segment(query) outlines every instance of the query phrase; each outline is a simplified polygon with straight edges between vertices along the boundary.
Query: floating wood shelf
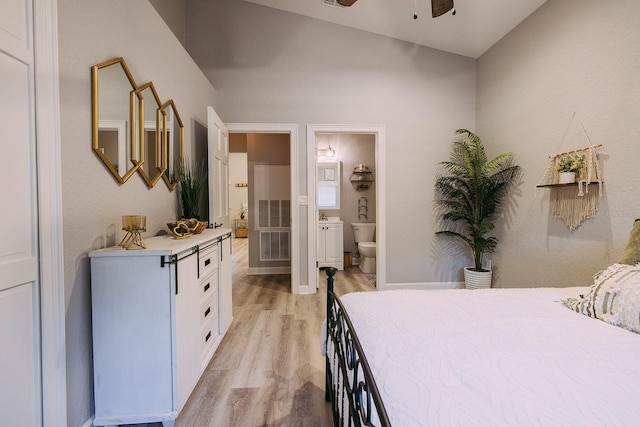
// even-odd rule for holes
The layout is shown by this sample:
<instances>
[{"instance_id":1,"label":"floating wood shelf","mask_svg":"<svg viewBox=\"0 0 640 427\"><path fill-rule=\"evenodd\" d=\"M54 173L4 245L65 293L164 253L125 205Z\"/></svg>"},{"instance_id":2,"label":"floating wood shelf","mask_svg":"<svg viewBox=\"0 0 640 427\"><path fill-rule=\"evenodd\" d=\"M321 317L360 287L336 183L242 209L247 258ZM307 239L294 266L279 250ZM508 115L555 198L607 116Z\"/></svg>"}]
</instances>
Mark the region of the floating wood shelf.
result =
<instances>
[{"instance_id":1,"label":"floating wood shelf","mask_svg":"<svg viewBox=\"0 0 640 427\"><path fill-rule=\"evenodd\" d=\"M577 186L579 182L574 182L576 183L568 183L558 184L560 183L552 184L539 184L535 186L538 188L554 188L572 186ZM594 184L599 184L597 183L599 182L595 181L588 184L585 183L585 185Z\"/></svg>"}]
</instances>

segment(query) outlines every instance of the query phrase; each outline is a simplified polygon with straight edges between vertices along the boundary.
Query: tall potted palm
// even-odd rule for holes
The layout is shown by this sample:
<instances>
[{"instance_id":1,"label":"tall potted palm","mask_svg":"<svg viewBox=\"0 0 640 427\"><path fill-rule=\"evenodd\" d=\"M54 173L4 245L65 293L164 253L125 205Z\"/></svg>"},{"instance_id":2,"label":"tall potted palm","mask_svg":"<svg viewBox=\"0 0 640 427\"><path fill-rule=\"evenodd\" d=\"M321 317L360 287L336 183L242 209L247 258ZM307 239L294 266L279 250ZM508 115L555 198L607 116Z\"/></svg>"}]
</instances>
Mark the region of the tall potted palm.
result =
<instances>
[{"instance_id":1,"label":"tall potted palm","mask_svg":"<svg viewBox=\"0 0 640 427\"><path fill-rule=\"evenodd\" d=\"M444 229L436 232L437 235L449 236L460 240L468 246L473 257L474 266L465 268L465 282L467 288L491 287L491 271L482 267L483 254L494 252L498 241L488 234L494 227L495 214L505 199L511 187L521 177L521 168L513 163L513 155L510 151L503 153L488 161L483 143L478 135L464 128L455 131L459 138L454 142L449 161L440 162L447 174L437 174L435 185L436 194L435 203L439 210L439 216Z\"/></svg>"}]
</instances>

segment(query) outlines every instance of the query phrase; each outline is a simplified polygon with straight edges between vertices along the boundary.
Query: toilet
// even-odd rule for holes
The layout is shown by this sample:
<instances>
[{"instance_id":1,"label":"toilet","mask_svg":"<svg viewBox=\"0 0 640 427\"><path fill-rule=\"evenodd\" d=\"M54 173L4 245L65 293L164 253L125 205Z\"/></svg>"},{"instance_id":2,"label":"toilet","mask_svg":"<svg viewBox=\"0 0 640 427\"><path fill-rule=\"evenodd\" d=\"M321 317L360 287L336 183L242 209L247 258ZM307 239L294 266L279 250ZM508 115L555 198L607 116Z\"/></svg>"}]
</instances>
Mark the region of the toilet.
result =
<instances>
[{"instance_id":1,"label":"toilet","mask_svg":"<svg viewBox=\"0 0 640 427\"><path fill-rule=\"evenodd\" d=\"M358 247L358 251L362 259L359 265L359 267L363 273L376 274L376 245L374 235L375 237L375 223L351 223L352 228L354 235L355 241Z\"/></svg>"}]
</instances>

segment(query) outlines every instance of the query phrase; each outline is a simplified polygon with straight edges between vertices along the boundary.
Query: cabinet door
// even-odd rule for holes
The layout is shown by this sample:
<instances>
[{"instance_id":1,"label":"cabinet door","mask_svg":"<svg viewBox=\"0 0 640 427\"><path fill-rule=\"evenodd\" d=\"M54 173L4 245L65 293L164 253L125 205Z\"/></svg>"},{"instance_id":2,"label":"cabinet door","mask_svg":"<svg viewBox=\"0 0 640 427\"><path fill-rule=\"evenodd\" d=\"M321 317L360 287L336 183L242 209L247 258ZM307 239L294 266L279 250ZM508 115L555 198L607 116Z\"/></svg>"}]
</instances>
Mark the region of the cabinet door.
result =
<instances>
[{"instance_id":1,"label":"cabinet door","mask_svg":"<svg viewBox=\"0 0 640 427\"><path fill-rule=\"evenodd\" d=\"M232 265L231 242L231 237L222 240L219 252L220 252L219 285L219 312L220 320L219 324L220 328L220 335L224 335L228 329L233 319L232 310Z\"/></svg>"},{"instance_id":2,"label":"cabinet door","mask_svg":"<svg viewBox=\"0 0 640 427\"><path fill-rule=\"evenodd\" d=\"M317 228L317 262L326 262L325 248L326 246L325 239L326 241L325 232L326 225L319 225Z\"/></svg>"},{"instance_id":3,"label":"cabinet door","mask_svg":"<svg viewBox=\"0 0 640 427\"><path fill-rule=\"evenodd\" d=\"M175 411L176 400L175 385L175 362L176 358L174 338L174 286L170 286L175 278L175 265L161 267L158 257L151 256L91 258L91 281L94 375L95 425L120 424L115 422L117 417L135 414L141 419Z\"/></svg>"},{"instance_id":4,"label":"cabinet door","mask_svg":"<svg viewBox=\"0 0 640 427\"><path fill-rule=\"evenodd\" d=\"M176 344L177 406L179 411L188 398L200 375L200 353L199 336L200 308L199 304L200 298L199 282L197 277L198 265L198 258L195 254L179 261L177 265L178 272L177 279L177 291L175 296L176 326Z\"/></svg>"},{"instance_id":5,"label":"cabinet door","mask_svg":"<svg viewBox=\"0 0 640 427\"><path fill-rule=\"evenodd\" d=\"M337 267L343 261L343 228L342 224L329 224L325 226L325 262L332 263Z\"/></svg>"}]
</instances>

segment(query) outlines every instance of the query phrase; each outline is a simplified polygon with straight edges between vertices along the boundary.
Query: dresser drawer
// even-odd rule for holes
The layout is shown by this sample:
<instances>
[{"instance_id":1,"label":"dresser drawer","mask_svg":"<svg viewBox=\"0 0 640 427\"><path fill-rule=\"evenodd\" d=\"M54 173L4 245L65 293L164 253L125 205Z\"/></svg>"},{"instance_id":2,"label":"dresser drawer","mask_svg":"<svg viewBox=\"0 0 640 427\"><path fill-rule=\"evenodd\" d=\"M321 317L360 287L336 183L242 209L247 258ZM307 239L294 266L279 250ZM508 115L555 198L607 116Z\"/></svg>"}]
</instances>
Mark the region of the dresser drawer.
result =
<instances>
[{"instance_id":1,"label":"dresser drawer","mask_svg":"<svg viewBox=\"0 0 640 427\"><path fill-rule=\"evenodd\" d=\"M219 337L218 327L217 310L215 315L209 315L200 330L200 349L201 361L204 365L207 361L208 363L209 356L212 351L212 348L218 339Z\"/></svg>"},{"instance_id":2,"label":"dresser drawer","mask_svg":"<svg viewBox=\"0 0 640 427\"><path fill-rule=\"evenodd\" d=\"M200 281L200 294L199 301L201 302L209 298L213 294L218 294L218 278L216 273L205 278Z\"/></svg>"},{"instance_id":3,"label":"dresser drawer","mask_svg":"<svg viewBox=\"0 0 640 427\"><path fill-rule=\"evenodd\" d=\"M211 274L217 270L218 266L218 257L217 244L212 245L204 249L199 252L199 278L203 278Z\"/></svg>"},{"instance_id":4,"label":"dresser drawer","mask_svg":"<svg viewBox=\"0 0 640 427\"><path fill-rule=\"evenodd\" d=\"M217 291L216 293L212 293L209 297L202 301L200 308L200 328L204 327L211 317L218 317L218 304Z\"/></svg>"}]
</instances>

